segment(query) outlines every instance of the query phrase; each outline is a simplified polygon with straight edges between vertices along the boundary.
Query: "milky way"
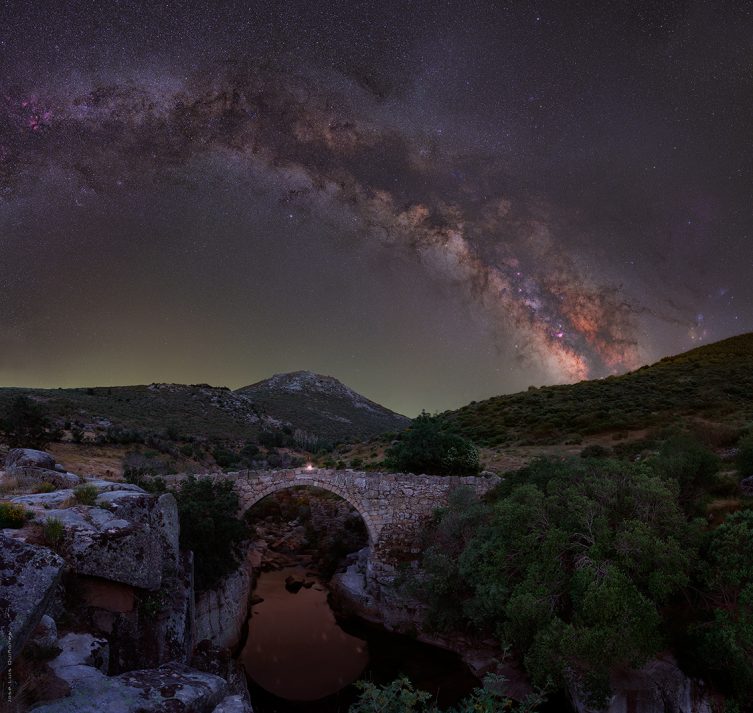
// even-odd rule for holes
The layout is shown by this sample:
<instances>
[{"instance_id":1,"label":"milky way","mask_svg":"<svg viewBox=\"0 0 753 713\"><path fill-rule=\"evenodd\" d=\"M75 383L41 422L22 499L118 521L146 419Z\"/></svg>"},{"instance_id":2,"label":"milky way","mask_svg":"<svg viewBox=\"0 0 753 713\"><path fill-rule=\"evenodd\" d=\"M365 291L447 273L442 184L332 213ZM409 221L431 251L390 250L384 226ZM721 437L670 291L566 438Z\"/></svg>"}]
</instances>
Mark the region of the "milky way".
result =
<instances>
[{"instance_id":1,"label":"milky way","mask_svg":"<svg viewBox=\"0 0 753 713\"><path fill-rule=\"evenodd\" d=\"M453 34L451 14L423 11L423 30L398 27L399 16L383 21L395 34L356 60L346 40L373 38L373 28L359 26L357 11L347 18L341 39L323 47L312 28L337 30L332 17L315 14L306 30L284 23L272 52L244 52L228 18L221 39L166 39L174 53L140 49L134 34L140 27L136 14L121 29L105 28L110 41L120 37L133 63L118 62L117 48L100 49L102 66L70 49L58 65L40 60L39 77L16 57L0 96L0 217L5 227L3 346L11 357L36 341L45 302L22 303L30 283L50 274L28 261L34 246L67 256L76 253L97 274L116 267L96 252L121 254L129 240L165 264L177 245L158 231L146 236L142 223L133 239L122 226L144 214L163 218L176 191L217 196L231 195L238 214L261 202L263 210L313 228L303 250L317 250L350 272L363 252L398 263L445 295L453 293L482 330L457 334L457 340L477 339L479 350L493 348L510 378L492 378L488 395L528 377L556 382L598 377L635 368L671 349L753 326L749 286L741 275L753 265L747 234L750 218L722 212L737 204L739 180L734 167L704 163L704 149L687 143L709 129L683 105L680 118L692 125L645 126L666 109L653 95L665 76L650 77L632 53L623 60L637 75L623 81L646 92L645 112L623 104L619 82L600 98L592 95L601 82L599 65L585 65L583 78L556 65L574 30L563 25L541 43L542 22L559 23L563 17L543 6L497 11L490 5L466 14L480 44L501 43L491 55L476 54L470 29ZM668 16L632 16L632 37L652 57L678 53L691 51L681 42L703 18L689 7ZM230 237L234 210L226 207L194 215L194 222L212 222L211 248L229 256L261 254L260 240L240 226L245 238ZM600 50L607 66L606 36L572 51L571 61ZM186 237L177 260L190 262L198 247ZM83 303L70 284L61 300L72 309ZM276 367L267 358L253 365L248 380ZM432 301L423 297L403 308L419 316ZM620 12L595 19L615 34ZM475 386L455 389L454 399L479 395ZM47 209L55 218L53 241L44 222ZM80 13L65 20L78 30L86 20ZM230 15L247 18L256 11L231 7ZM751 77L727 78L729 92ZM244 382L236 364L226 380ZM483 17L493 17L499 26L481 28ZM85 378L86 369L71 368L71 378ZM667 25L673 34L645 35ZM277 227L272 240L292 239ZM118 365L113 361L111 383L118 383ZM184 50L194 47L197 56L187 62ZM84 341L88 329L73 320ZM13 380L11 361L2 375ZM187 4L183 17L199 12ZM731 172L722 185L719 171ZM425 394L410 402L415 410ZM233 343L226 334L219 347Z\"/></svg>"}]
</instances>

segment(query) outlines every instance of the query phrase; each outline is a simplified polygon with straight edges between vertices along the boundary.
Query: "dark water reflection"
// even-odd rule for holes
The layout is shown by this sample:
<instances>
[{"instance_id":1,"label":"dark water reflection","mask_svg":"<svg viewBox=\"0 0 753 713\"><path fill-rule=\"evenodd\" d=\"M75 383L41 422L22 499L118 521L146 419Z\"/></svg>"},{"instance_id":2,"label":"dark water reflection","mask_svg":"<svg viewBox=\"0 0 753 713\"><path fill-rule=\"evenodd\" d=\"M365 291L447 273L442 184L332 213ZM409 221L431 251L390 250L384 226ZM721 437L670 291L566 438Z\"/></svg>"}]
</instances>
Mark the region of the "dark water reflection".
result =
<instances>
[{"instance_id":1,"label":"dark water reflection","mask_svg":"<svg viewBox=\"0 0 753 713\"><path fill-rule=\"evenodd\" d=\"M265 600L252 608L248 639L240 657L250 678L267 691L289 700L304 701L316 700L335 693L357 679L363 671L368 661L367 645L365 641L349 634L339 627L327 602L327 592L319 583L311 588L303 588L297 593L288 592L285 587L286 577L304 578L306 571L303 567L290 567L261 574L255 593Z\"/></svg>"},{"instance_id":2,"label":"dark water reflection","mask_svg":"<svg viewBox=\"0 0 753 713\"><path fill-rule=\"evenodd\" d=\"M255 593L265 600L252 608L248 638L239 658L247 670L255 711L259 713L345 713L358 694L352 682L359 678L384 684L401 675L406 675L419 687L432 693L440 706L451 706L480 683L455 654L355 621L338 624L326 601L327 591L320 585L291 594L284 587L287 575L301 575L306 571L295 567L261 574Z\"/></svg>"}]
</instances>

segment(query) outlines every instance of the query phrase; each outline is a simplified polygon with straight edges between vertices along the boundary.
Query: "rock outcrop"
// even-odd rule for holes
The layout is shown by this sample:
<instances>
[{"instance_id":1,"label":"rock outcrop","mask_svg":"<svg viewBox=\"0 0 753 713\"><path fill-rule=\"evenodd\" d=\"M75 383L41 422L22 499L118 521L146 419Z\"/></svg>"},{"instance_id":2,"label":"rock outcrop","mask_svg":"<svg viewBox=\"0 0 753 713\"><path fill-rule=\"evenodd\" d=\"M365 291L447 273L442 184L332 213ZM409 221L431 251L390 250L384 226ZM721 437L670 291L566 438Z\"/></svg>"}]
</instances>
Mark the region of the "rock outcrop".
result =
<instances>
[{"instance_id":1,"label":"rock outcrop","mask_svg":"<svg viewBox=\"0 0 753 713\"><path fill-rule=\"evenodd\" d=\"M0 634L0 672L7 667L9 655L12 660L19 654L46 612L62 576L64 564L63 559L48 549L36 546L0 535Z\"/></svg>"},{"instance_id":2,"label":"rock outcrop","mask_svg":"<svg viewBox=\"0 0 753 713\"><path fill-rule=\"evenodd\" d=\"M46 452L32 449L16 448L9 451L5 461L5 477L15 479L21 487L37 485L41 483L48 483L57 488L72 488L81 483L81 478L75 474L66 472L64 468L56 466L54 458Z\"/></svg>"},{"instance_id":3,"label":"rock outcrop","mask_svg":"<svg viewBox=\"0 0 753 713\"><path fill-rule=\"evenodd\" d=\"M14 675L31 681L25 688L26 702L44 713L111 711L118 713L199 713L251 711L245 676L226 650L207 649L194 667L187 664L195 658L193 553L180 551L178 508L173 494L153 495L134 485L89 478L85 482L97 492L92 505L91 494L64 488L52 492L19 494L10 500L28 509L32 517L21 528L0 533L0 671L11 657ZM222 603L237 606L226 622L218 612L218 632L237 636L247 608L236 599L248 600L251 564L228 583ZM29 469L65 476L47 453L20 449L9 458L16 492L33 482L16 477Z\"/></svg>"}]
</instances>

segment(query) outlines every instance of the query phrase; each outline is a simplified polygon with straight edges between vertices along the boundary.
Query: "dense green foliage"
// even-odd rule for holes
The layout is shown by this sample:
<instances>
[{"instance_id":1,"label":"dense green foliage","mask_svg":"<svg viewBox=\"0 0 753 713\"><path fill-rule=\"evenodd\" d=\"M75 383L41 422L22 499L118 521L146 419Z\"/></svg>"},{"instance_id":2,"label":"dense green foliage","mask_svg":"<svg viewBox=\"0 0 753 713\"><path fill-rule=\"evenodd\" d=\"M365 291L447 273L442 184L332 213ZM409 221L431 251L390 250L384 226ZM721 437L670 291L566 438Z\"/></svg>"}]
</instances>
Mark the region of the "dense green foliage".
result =
<instances>
[{"instance_id":1,"label":"dense green foliage","mask_svg":"<svg viewBox=\"0 0 753 713\"><path fill-rule=\"evenodd\" d=\"M45 408L40 404L23 395L17 395L7 403L4 416L0 421L0 435L10 448L18 447L43 449L56 435L52 427Z\"/></svg>"},{"instance_id":2,"label":"dense green foliage","mask_svg":"<svg viewBox=\"0 0 753 713\"><path fill-rule=\"evenodd\" d=\"M702 347L626 374L568 385L533 388L521 393L487 399L441 415L444 420L455 425L460 433L480 445L496 445L530 443L559 443L580 435L632 428L643 428L702 418L711 422L744 423L753 419L753 334L746 334Z\"/></svg>"},{"instance_id":3,"label":"dense green foliage","mask_svg":"<svg viewBox=\"0 0 753 713\"><path fill-rule=\"evenodd\" d=\"M456 492L449 507L439 515L423 560L423 577L417 587L429 605L429 624L441 629L465 628L492 633L522 654L524 664L536 685L563 684L566 671L577 672L595 701L605 695L609 668L619 664L639 665L660 649L662 642L661 611L688 582L697 527L688 526L678 502L678 484L649 466L588 459L573 461L537 461L525 470L510 475L498 489L492 502L480 503L468 493Z\"/></svg>"},{"instance_id":4,"label":"dense green foliage","mask_svg":"<svg viewBox=\"0 0 753 713\"><path fill-rule=\"evenodd\" d=\"M237 565L236 546L246 535L246 529L243 523L237 516L239 502L231 481L214 481L210 478L196 478L191 476L175 491L180 519L180 546L194 552L195 587L200 590L211 588L222 577L227 574Z\"/></svg>"},{"instance_id":5,"label":"dense green foliage","mask_svg":"<svg viewBox=\"0 0 753 713\"><path fill-rule=\"evenodd\" d=\"M402 677L386 685L379 686L362 680L356 684L362 692L357 702L350 707L351 713L439 713L439 709L431 700L431 694L415 689L409 679ZM523 702L515 703L509 698L498 692L504 682L500 679L489 675L484 682L484 688L475 689L470 696L445 713L528 713L535 710L543 698L535 694Z\"/></svg>"},{"instance_id":6,"label":"dense green foliage","mask_svg":"<svg viewBox=\"0 0 753 713\"><path fill-rule=\"evenodd\" d=\"M733 694L741 702L750 702L753 689L753 510L734 513L710 535L703 570L704 597L711 603L708 619L693 627L694 651L699 672Z\"/></svg>"},{"instance_id":7,"label":"dense green foliage","mask_svg":"<svg viewBox=\"0 0 753 713\"><path fill-rule=\"evenodd\" d=\"M474 475L480 471L479 452L471 442L448 429L437 417L432 417L424 412L414 420L410 428L401 434L399 440L386 451L385 466L391 470L418 474L425 473L435 475Z\"/></svg>"}]
</instances>

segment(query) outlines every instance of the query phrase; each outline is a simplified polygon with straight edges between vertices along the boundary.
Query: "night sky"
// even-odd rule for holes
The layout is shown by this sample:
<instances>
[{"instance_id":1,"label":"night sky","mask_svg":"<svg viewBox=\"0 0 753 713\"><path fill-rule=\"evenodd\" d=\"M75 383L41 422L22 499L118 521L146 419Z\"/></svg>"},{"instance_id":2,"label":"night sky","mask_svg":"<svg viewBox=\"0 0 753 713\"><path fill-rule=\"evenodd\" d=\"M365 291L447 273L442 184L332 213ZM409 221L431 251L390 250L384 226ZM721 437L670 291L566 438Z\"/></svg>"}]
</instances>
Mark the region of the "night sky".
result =
<instances>
[{"instance_id":1,"label":"night sky","mask_svg":"<svg viewBox=\"0 0 753 713\"><path fill-rule=\"evenodd\" d=\"M335 376L367 396L409 416L536 385L616 374L708 341L753 330L753 5L748 2L345 2L11 2L0 2L0 384L49 387L174 382L242 386L278 372L306 369Z\"/></svg>"}]
</instances>

